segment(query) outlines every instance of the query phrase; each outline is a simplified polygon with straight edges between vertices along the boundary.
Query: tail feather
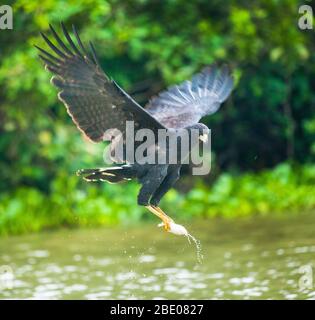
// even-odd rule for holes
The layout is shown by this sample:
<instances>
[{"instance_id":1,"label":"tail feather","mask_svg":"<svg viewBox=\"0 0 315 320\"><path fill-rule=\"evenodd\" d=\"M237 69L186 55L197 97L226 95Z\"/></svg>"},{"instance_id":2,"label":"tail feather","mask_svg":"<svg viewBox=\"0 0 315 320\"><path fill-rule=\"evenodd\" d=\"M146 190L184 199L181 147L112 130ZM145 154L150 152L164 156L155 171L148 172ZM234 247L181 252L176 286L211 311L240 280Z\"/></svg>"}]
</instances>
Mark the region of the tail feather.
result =
<instances>
[{"instance_id":1,"label":"tail feather","mask_svg":"<svg viewBox=\"0 0 315 320\"><path fill-rule=\"evenodd\" d=\"M100 168L92 169L82 169L76 172L78 176L83 176L83 178L87 181L106 181L112 183L116 183L125 181L129 180L134 177L135 177L135 174L130 166L123 166L119 167Z\"/></svg>"}]
</instances>

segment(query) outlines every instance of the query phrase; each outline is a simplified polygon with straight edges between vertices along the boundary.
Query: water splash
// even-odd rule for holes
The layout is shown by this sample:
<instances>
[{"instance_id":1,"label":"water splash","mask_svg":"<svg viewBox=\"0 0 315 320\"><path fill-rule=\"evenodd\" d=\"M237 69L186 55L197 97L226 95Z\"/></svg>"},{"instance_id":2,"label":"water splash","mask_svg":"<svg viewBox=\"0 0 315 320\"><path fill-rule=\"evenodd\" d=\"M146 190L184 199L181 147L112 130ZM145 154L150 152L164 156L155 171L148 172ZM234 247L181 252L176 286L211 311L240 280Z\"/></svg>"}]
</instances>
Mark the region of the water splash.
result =
<instances>
[{"instance_id":1,"label":"water splash","mask_svg":"<svg viewBox=\"0 0 315 320\"><path fill-rule=\"evenodd\" d=\"M197 259L198 264L202 264L204 257L202 253L202 248L200 240L196 239L195 237L188 233L187 236L188 242L191 244L190 238L193 241L196 247L196 251Z\"/></svg>"},{"instance_id":2,"label":"water splash","mask_svg":"<svg viewBox=\"0 0 315 320\"><path fill-rule=\"evenodd\" d=\"M174 222L174 220L171 220L168 227L170 227L169 228L168 232L172 233L176 235L183 235L187 237L189 243L191 244L190 238L193 241L196 247L197 260L198 264L202 264L203 256L202 251L201 242L189 233L185 227ZM164 226L164 222L162 222L162 223L157 226Z\"/></svg>"}]
</instances>

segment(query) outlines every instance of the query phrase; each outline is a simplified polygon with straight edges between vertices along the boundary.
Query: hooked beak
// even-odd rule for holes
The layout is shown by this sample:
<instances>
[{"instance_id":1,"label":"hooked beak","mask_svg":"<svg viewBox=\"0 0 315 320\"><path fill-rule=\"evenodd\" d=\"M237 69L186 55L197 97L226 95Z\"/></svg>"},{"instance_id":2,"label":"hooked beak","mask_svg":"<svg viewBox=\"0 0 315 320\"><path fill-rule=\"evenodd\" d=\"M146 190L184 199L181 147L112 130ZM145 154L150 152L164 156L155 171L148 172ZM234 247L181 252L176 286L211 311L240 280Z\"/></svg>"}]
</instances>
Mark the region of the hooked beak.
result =
<instances>
[{"instance_id":1,"label":"hooked beak","mask_svg":"<svg viewBox=\"0 0 315 320\"><path fill-rule=\"evenodd\" d=\"M202 134L204 135L199 136L199 138L203 143L207 143L208 141L208 134L206 133Z\"/></svg>"}]
</instances>

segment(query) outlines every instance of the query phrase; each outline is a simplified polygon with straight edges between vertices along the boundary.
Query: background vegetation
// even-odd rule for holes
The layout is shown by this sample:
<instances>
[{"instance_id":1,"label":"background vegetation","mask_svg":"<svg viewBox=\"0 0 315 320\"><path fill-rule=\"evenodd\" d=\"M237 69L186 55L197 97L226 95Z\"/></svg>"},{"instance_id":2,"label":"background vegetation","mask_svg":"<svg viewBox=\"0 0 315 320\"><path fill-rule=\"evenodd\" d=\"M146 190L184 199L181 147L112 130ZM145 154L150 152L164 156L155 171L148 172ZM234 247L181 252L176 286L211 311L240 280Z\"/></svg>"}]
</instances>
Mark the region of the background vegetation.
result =
<instances>
[{"instance_id":1,"label":"background vegetation","mask_svg":"<svg viewBox=\"0 0 315 320\"><path fill-rule=\"evenodd\" d=\"M290 211L301 212L315 207L315 111L315 53L314 30L300 30L297 25L300 0L227 1L209 0L186 1L182 0L159 1L49 0L18 0L6 2L12 5L14 14L14 30L0 30L0 234L25 232L63 225L94 225L136 221L149 217L148 213L136 205L137 185L132 183L116 186L104 184L86 184L73 174L78 168L102 166L102 145L92 145L82 138L56 96L56 90L49 84L50 74L43 69L33 44L44 45L38 31L47 31L49 22L58 28L59 21L76 25L84 41L93 40L104 70L140 102L144 105L149 97L167 86L188 78L206 64L226 62L232 66L237 82L232 96L215 115L203 120L212 129L213 169L210 175L201 179L182 179L177 185L177 191L170 191L162 205L172 214L176 211L187 216L231 216L277 213Z\"/></svg>"}]
</instances>

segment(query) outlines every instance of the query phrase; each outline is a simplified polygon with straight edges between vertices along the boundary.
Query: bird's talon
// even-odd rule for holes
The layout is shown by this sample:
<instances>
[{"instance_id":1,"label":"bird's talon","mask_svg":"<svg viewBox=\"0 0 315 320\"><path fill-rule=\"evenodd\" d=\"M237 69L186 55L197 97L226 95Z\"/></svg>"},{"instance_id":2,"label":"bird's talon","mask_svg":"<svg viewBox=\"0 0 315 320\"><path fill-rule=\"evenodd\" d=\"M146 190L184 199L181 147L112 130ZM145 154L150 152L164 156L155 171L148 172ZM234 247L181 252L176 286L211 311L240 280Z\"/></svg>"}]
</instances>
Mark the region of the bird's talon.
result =
<instances>
[{"instance_id":1,"label":"bird's talon","mask_svg":"<svg viewBox=\"0 0 315 320\"><path fill-rule=\"evenodd\" d=\"M170 229L170 224L168 222L164 222L164 226L163 226L165 231L169 232L171 228Z\"/></svg>"},{"instance_id":2,"label":"bird's talon","mask_svg":"<svg viewBox=\"0 0 315 320\"><path fill-rule=\"evenodd\" d=\"M158 226L161 227L163 227L165 231L169 232L171 230L171 226L169 225L174 221L169 217L158 207L152 206L154 205L150 205L145 207L150 210L153 213L159 217L162 221Z\"/></svg>"}]
</instances>

